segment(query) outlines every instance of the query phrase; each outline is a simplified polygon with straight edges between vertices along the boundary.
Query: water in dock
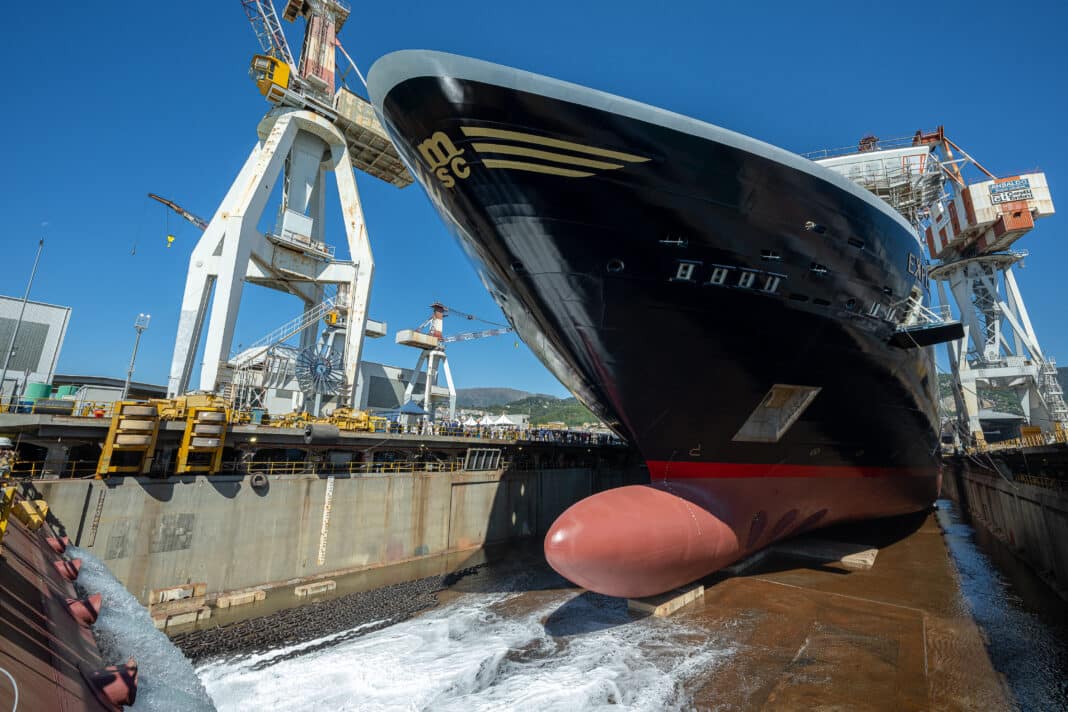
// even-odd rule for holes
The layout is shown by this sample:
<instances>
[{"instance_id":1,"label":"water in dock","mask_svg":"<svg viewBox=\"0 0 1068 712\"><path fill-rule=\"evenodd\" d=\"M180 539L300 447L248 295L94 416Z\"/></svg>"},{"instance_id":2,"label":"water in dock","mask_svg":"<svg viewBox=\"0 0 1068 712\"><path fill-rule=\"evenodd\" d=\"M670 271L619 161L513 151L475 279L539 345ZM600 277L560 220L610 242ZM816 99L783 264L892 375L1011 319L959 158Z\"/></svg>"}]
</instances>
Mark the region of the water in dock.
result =
<instances>
[{"instance_id":1,"label":"water in dock","mask_svg":"<svg viewBox=\"0 0 1068 712\"><path fill-rule=\"evenodd\" d=\"M946 501L938 512L830 530L835 536L880 547L878 558L871 571L848 570L840 566L769 557L740 575L710 580L704 599L668 619L636 616L622 601L575 589L545 566L536 547L517 549L439 594L440 605L420 615L382 628L382 620L299 644L198 663L197 672L220 710L259 710L273 706L326 709L587 710L610 706L638 710L691 709L796 709L822 705L853 709L1063 709L1067 698L1062 676L1068 643L1055 618L1024 600L1015 586L977 546L972 530L959 522Z\"/></svg>"},{"instance_id":2,"label":"water in dock","mask_svg":"<svg viewBox=\"0 0 1068 712\"><path fill-rule=\"evenodd\" d=\"M961 590L969 609L988 641L988 649L995 668L1003 676L1022 710L1068 710L1068 609L1068 605L996 538L981 528L974 528L962 521L953 502L943 499L939 504L939 521L946 534L946 541L961 582Z\"/></svg>"}]
</instances>

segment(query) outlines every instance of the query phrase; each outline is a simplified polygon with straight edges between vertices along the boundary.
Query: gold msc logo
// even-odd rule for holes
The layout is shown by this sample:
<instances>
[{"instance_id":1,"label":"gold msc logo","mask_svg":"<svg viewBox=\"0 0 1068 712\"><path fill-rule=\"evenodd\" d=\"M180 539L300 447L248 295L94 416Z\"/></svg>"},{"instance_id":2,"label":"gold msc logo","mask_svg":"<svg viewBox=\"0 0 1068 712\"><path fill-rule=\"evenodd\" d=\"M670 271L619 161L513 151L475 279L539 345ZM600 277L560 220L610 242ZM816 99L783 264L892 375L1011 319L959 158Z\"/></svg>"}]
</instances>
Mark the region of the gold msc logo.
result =
<instances>
[{"instance_id":1,"label":"gold msc logo","mask_svg":"<svg viewBox=\"0 0 1068 712\"><path fill-rule=\"evenodd\" d=\"M470 174L470 169L463 157L464 150L456 148L450 138L443 131L439 131L418 145L418 149L423 158L445 188L452 188L455 184L455 178L466 179Z\"/></svg>"},{"instance_id":2,"label":"gold msc logo","mask_svg":"<svg viewBox=\"0 0 1068 712\"><path fill-rule=\"evenodd\" d=\"M465 137L476 139L469 147L478 154L484 167L491 170L509 170L540 173L571 178L585 178L604 171L618 170L629 164L649 162L649 158L614 150L522 132L475 126L462 126L461 130ZM417 146L419 152L444 187L451 188L456 184L456 178L465 179L470 175L470 168L464 155L466 149L458 149L444 132L439 131Z\"/></svg>"}]
</instances>

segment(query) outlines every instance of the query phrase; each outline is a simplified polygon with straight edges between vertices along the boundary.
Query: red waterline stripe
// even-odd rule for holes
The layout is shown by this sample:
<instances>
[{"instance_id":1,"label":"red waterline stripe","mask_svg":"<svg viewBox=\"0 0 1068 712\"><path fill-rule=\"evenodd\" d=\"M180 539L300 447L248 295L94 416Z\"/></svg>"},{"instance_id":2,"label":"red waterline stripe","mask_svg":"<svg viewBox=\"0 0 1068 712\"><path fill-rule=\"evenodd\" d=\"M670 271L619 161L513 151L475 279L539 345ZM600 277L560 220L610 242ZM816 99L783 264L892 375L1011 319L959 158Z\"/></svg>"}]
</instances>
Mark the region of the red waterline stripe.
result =
<instances>
[{"instance_id":1,"label":"red waterline stripe","mask_svg":"<svg viewBox=\"0 0 1068 712\"><path fill-rule=\"evenodd\" d=\"M939 467L890 467L771 464L694 462L646 461L652 479L725 478L859 478L882 477L936 477L939 473Z\"/></svg>"}]
</instances>

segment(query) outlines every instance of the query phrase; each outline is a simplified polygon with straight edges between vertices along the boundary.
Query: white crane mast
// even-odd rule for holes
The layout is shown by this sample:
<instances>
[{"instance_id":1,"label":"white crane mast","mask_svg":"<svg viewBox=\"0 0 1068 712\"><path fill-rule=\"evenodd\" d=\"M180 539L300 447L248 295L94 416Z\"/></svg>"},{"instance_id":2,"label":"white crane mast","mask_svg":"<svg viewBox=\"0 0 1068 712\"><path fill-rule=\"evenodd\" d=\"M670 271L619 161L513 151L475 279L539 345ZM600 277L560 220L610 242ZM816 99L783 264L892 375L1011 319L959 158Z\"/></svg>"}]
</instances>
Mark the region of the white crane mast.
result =
<instances>
[{"instance_id":1,"label":"white crane mast","mask_svg":"<svg viewBox=\"0 0 1068 712\"><path fill-rule=\"evenodd\" d=\"M334 62L335 35L349 15L349 7L338 0L288 0L281 17L291 22L303 16L306 26L299 64L295 62L271 0L240 0L264 54L253 57L252 72L260 91L274 105L257 126L258 140L190 255L190 259L168 385L169 396L181 395L190 389L196 357L204 339L198 391L230 393L238 364L233 359L234 330L245 282L293 294L303 303L299 351L321 353L320 320L311 317L336 289L332 305L336 322L328 325L331 337L344 337L339 350L343 379L330 379L329 389L340 383L332 397L339 405L352 406L360 401L358 375L364 335L383 336L384 325L367 322L374 263L359 195L352 170L359 168L402 188L412 181L377 119L368 120L369 103L343 88L335 93ZM326 231L328 173L334 173L349 259L338 259ZM257 226L279 181L282 195L274 228L262 233Z\"/></svg>"}]
</instances>

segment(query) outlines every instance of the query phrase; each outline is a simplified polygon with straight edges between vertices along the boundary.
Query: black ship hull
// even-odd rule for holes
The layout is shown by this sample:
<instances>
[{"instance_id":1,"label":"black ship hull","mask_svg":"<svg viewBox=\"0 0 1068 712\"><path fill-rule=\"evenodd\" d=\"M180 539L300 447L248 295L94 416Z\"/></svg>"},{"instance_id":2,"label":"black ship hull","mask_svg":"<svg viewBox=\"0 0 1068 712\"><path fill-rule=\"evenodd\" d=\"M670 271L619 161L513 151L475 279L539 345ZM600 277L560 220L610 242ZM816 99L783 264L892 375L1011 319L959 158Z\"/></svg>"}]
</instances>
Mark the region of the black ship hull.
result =
<instances>
[{"instance_id":1,"label":"black ship hull","mask_svg":"<svg viewBox=\"0 0 1068 712\"><path fill-rule=\"evenodd\" d=\"M772 541L837 521L915 511L930 504L938 490L937 378L929 349L892 346L893 335L927 293L922 249L912 228L887 205L837 175L795 155L707 124L583 88L475 61L428 52L401 52L380 59L369 77L372 97L402 156L479 268L484 281L522 338L577 397L642 451L654 485L599 494L565 512L545 543L550 563L578 584L616 595L647 595L694 579Z\"/></svg>"}]
</instances>

